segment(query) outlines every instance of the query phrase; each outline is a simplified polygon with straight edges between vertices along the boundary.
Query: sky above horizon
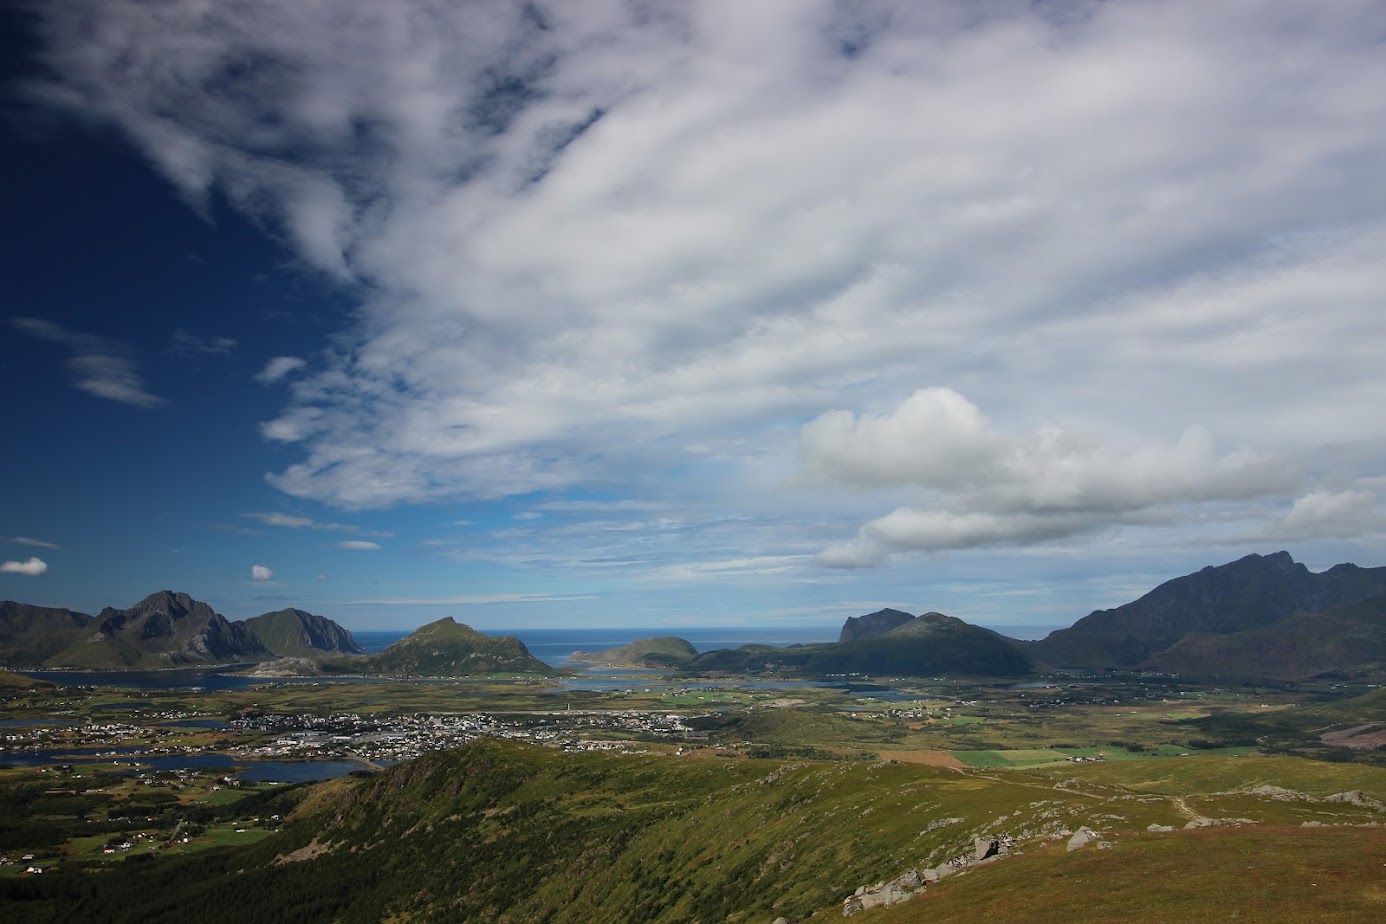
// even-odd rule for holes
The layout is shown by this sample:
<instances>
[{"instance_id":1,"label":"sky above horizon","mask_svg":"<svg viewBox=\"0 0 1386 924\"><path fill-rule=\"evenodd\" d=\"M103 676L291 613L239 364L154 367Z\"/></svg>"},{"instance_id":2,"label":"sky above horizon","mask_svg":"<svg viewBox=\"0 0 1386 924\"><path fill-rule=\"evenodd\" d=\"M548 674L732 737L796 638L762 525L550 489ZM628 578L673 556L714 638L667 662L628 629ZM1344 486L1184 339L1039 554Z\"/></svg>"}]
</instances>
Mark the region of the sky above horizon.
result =
<instances>
[{"instance_id":1,"label":"sky above horizon","mask_svg":"<svg viewBox=\"0 0 1386 924\"><path fill-rule=\"evenodd\" d=\"M234 619L295 605L357 629L407 629L447 615L485 630L574 626L835 625L878 607L939 611L994 628L1066 624L1199 567L1284 549L1311 568L1386 564L1386 309L1386 6L1374 0L921 2L566 0L552 3L341 0L36 0L0 10L4 428L0 481L0 598L94 612L165 588L187 592Z\"/></svg>"}]
</instances>

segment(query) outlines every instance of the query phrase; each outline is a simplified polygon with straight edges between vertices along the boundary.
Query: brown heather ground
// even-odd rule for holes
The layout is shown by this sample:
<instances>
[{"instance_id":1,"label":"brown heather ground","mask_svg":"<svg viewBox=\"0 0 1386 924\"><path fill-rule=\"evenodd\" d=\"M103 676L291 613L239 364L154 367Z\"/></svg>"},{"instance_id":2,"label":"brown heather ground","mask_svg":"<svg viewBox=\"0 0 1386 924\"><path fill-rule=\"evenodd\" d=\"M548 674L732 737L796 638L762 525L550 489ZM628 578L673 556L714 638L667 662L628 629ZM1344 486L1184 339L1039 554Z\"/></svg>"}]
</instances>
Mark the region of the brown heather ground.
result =
<instances>
[{"instance_id":1,"label":"brown heather ground","mask_svg":"<svg viewBox=\"0 0 1386 924\"><path fill-rule=\"evenodd\" d=\"M1068 854L1062 841L940 882L909 903L855 916L863 924L1095 924L1204 924L1208 922L1249 922L1253 924L1371 924L1386 921L1386 828L1246 826L1122 836L1109 851L1090 847Z\"/></svg>"}]
</instances>

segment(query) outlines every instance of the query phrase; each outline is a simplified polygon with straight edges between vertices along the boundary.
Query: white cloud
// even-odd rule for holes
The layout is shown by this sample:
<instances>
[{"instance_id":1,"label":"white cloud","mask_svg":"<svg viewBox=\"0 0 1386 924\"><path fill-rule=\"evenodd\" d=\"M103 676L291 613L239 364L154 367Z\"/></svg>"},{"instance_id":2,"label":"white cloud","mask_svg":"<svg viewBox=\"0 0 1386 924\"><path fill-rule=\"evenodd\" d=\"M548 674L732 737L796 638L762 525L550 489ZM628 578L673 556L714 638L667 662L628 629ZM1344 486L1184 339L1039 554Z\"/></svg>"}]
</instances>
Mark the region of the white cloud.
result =
<instances>
[{"instance_id":1,"label":"white cloud","mask_svg":"<svg viewBox=\"0 0 1386 924\"><path fill-rule=\"evenodd\" d=\"M68 347L74 353L64 362L74 378L74 387L91 395L139 407L150 408L164 405L165 400L145 390L136 365L123 345L99 336L70 331L51 321L32 318L11 319L11 326L33 336Z\"/></svg>"},{"instance_id":2,"label":"white cloud","mask_svg":"<svg viewBox=\"0 0 1386 924\"><path fill-rule=\"evenodd\" d=\"M1294 487L1301 478L1295 467L1246 448L1219 456L1209 433L1200 427L1188 427L1171 446L1151 445L1120 453L1104 449L1090 436L1054 428L1012 435L996 431L971 402L949 389L926 389L915 393L890 414L859 418L847 411L830 411L804 426L800 435L805 479L859 487L914 485L940 491L976 494L990 505L1035 511L1126 510L1170 502L1252 498Z\"/></svg>"},{"instance_id":3,"label":"white cloud","mask_svg":"<svg viewBox=\"0 0 1386 924\"><path fill-rule=\"evenodd\" d=\"M1090 533L1124 524L1180 519L1176 512L1182 507L1253 500L1294 490L1304 478L1296 464L1247 449L1219 454L1209 433L1197 426L1186 430L1172 446L1150 445L1118 453L1105 449L1092 437L1056 429L1017 434L1001 433L964 397L948 389L920 389L889 414L859 417L847 411L829 411L803 427L801 434L803 480L861 489L907 487L922 493L915 503L866 523L851 542L833 544L818 557L823 565L857 567L877 563L893 553L1036 543Z\"/></svg>"},{"instance_id":4,"label":"white cloud","mask_svg":"<svg viewBox=\"0 0 1386 924\"><path fill-rule=\"evenodd\" d=\"M267 581L273 579L274 573L269 567L258 564L253 564L251 570L251 576L254 581Z\"/></svg>"},{"instance_id":5,"label":"white cloud","mask_svg":"<svg viewBox=\"0 0 1386 924\"><path fill-rule=\"evenodd\" d=\"M256 381L265 384L271 384L281 381L291 374L305 367L307 362L299 357L283 356L278 356L270 359L263 370L254 377Z\"/></svg>"},{"instance_id":6,"label":"white cloud","mask_svg":"<svg viewBox=\"0 0 1386 924\"><path fill-rule=\"evenodd\" d=\"M1384 7L1369 0L1316 3L881 4L691 2L658 9L619 2L317 5L83 0L44 9L53 79L33 94L118 125L191 201L218 193L281 231L302 261L359 288L360 318L312 373L278 356L258 378L291 381L287 406L261 433L302 453L270 482L287 493L349 509L583 489L649 504L675 492L776 526L771 546L732 541L696 560L714 563L800 555L794 536L859 536L822 553L824 563L865 563L899 551L968 548L1107 535L1115 527L1206 531L1199 518L1269 529L1294 497L1361 489L1354 479L1386 468L1385 384L1375 346L1385 341L1386 186L1378 181L1386 150ZM797 444L803 463L791 489L801 520L778 522ZM1354 471L1337 461L1351 442Z\"/></svg>"},{"instance_id":7,"label":"white cloud","mask_svg":"<svg viewBox=\"0 0 1386 924\"><path fill-rule=\"evenodd\" d=\"M0 564L0 573L12 573L30 576L37 576L47 572L48 566L43 560L36 557L31 557L25 561L6 561Z\"/></svg>"},{"instance_id":8,"label":"white cloud","mask_svg":"<svg viewBox=\"0 0 1386 924\"><path fill-rule=\"evenodd\" d=\"M378 543L362 540L345 540L332 544L333 548L345 550L356 550L360 551L377 550L382 549Z\"/></svg>"},{"instance_id":9,"label":"white cloud","mask_svg":"<svg viewBox=\"0 0 1386 924\"><path fill-rule=\"evenodd\" d=\"M292 528L309 528L317 525L311 518L272 512L256 512L243 514L246 518L251 518L268 525Z\"/></svg>"},{"instance_id":10,"label":"white cloud","mask_svg":"<svg viewBox=\"0 0 1386 924\"><path fill-rule=\"evenodd\" d=\"M1319 489L1296 498L1288 511L1266 531L1266 538L1280 541L1386 535L1386 511L1381 508L1377 492L1366 488L1351 488L1344 490Z\"/></svg>"}]
</instances>

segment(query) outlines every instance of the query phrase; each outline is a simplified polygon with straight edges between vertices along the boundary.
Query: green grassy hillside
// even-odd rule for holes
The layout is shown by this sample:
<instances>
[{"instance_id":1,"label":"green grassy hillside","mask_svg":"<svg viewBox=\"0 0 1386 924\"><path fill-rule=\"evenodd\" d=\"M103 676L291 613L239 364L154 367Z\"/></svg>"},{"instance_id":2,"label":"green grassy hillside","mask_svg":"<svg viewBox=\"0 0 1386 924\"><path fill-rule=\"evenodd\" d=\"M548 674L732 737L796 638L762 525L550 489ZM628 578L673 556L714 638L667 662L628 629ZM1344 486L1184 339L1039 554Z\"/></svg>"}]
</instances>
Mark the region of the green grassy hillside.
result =
<instances>
[{"instance_id":1,"label":"green grassy hillside","mask_svg":"<svg viewBox=\"0 0 1386 924\"><path fill-rule=\"evenodd\" d=\"M1034 663L1015 642L990 631L939 613L928 613L908 620L881 634L845 642L802 645L785 648L749 644L733 650L709 651L690 661L687 668L697 671L757 672L781 671L810 676L850 674L904 676L965 675L975 677L1018 677L1033 673Z\"/></svg>"},{"instance_id":2,"label":"green grassy hillside","mask_svg":"<svg viewBox=\"0 0 1386 924\"><path fill-rule=\"evenodd\" d=\"M503 672L552 673L552 669L532 656L521 641L512 637L487 635L447 617L424 626L374 656L344 662L351 670L382 674L424 676L460 676Z\"/></svg>"},{"instance_id":3,"label":"green grassy hillside","mask_svg":"<svg viewBox=\"0 0 1386 924\"><path fill-rule=\"evenodd\" d=\"M330 619L301 610L291 608L264 614L245 620L245 627L264 647L278 657L317 658L345 654L359 654L364 652L347 631Z\"/></svg>"},{"instance_id":4,"label":"green grassy hillside","mask_svg":"<svg viewBox=\"0 0 1386 924\"><path fill-rule=\"evenodd\" d=\"M487 739L455 751L435 753L368 779L341 780L314 791L278 833L235 851L207 850L194 859L122 863L117 874L94 876L61 869L39 879L0 881L0 905L25 920L196 921L306 921L647 922L759 922L840 913L841 902L859 887L975 854L975 837L1000 838L1013 845L1011 856L932 885L908 907L870 912L860 920L982 920L978 917L941 917L930 908L967 905L951 896L991 881L990 891L1015 896L1010 913L995 909L990 920L1047 920L1046 900L1073 913L1123 915L1170 906L1184 920L1213 919L1243 887L1231 858L1263 864L1257 883L1295 874L1318 875L1340 861L1355 870L1366 852L1381 866L1381 829L1360 827L1384 817L1371 800L1386 796L1386 770L1356 765L1327 765L1287 758L1194 758L1146 763L1065 765L1048 772L972 771L885 762L820 763L571 753ZM1148 873L1160 864L1189 877L1221 864L1224 888L1207 879L1170 898L1179 883ZM1372 921L1372 897L1360 887L1334 905L1304 905L1315 912L1350 907ZM1113 847L1068 854L1061 846L1082 825ZM1149 825L1179 828L1191 821L1215 827L1151 835ZM1355 790L1357 801L1326 798ZM1256 920L1311 920L1261 915Z\"/></svg>"}]
</instances>

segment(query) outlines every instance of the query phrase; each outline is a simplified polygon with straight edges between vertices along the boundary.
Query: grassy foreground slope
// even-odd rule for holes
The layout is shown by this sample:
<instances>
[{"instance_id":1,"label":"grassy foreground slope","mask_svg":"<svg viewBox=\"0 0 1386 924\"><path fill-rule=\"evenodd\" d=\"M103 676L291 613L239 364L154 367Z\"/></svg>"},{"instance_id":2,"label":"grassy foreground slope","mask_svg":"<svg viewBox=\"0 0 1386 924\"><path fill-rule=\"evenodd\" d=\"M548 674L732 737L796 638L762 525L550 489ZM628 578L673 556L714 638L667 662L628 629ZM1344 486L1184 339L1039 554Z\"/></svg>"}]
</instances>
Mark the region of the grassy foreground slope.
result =
<instances>
[{"instance_id":1,"label":"grassy foreground slope","mask_svg":"<svg viewBox=\"0 0 1386 924\"><path fill-rule=\"evenodd\" d=\"M860 916L862 924L994 924L1002 921L1029 924L1094 924L1119 921L1125 924L1204 924L1209 921L1257 922L1261 924L1359 924L1386 919L1386 887L1381 880L1386 856L1386 830L1375 828L1240 827L1142 835L1111 850L1086 850L1070 854L1059 844L942 882L911 902Z\"/></svg>"},{"instance_id":2,"label":"grassy foreground slope","mask_svg":"<svg viewBox=\"0 0 1386 924\"><path fill-rule=\"evenodd\" d=\"M1250 844L1277 877L1305 844L1318 851L1310 872L1367 852L1381 869L1383 828L1299 826L1305 823L1360 825L1386 818L1369 800L1386 797L1386 770L1358 765L1329 765L1289 758L1193 758L1137 767L1071 765L1048 774L957 770L908 764L697 759L565 752L486 739L454 751L436 753L367 779L343 779L314 790L279 832L254 845L181 859L124 862L107 875L63 870L32 879L0 881L0 914L27 921L368 921L571 922L762 922L836 911L857 887L973 853L975 836L1011 838L1019 854L929 887L910 907L865 913L860 920L982 920L919 913L962 888L1011 889L1012 877L1045 877L1054 895L1090 861L1110 865L1092 878L1069 881L1095 910L1143 900L1153 909L1174 883L1146 873L1161 856L1194 869L1226 861L1233 849L1217 844ZM1232 877L1221 891L1201 885L1186 902L1210 919L1244 883ZM1065 854L1062 837L1085 824L1115 847ZM1147 826L1236 818L1259 824L1148 835ZM1349 897L1361 920L1376 920L1374 898L1359 889ZM1326 801L1321 797L1348 790L1363 792L1362 802ZM1012 909L989 920L1037 921ZM1103 883L1130 882L1130 892L1116 897ZM1263 915L1256 921L1300 920ZM1263 782L1281 789L1257 793Z\"/></svg>"}]
</instances>

